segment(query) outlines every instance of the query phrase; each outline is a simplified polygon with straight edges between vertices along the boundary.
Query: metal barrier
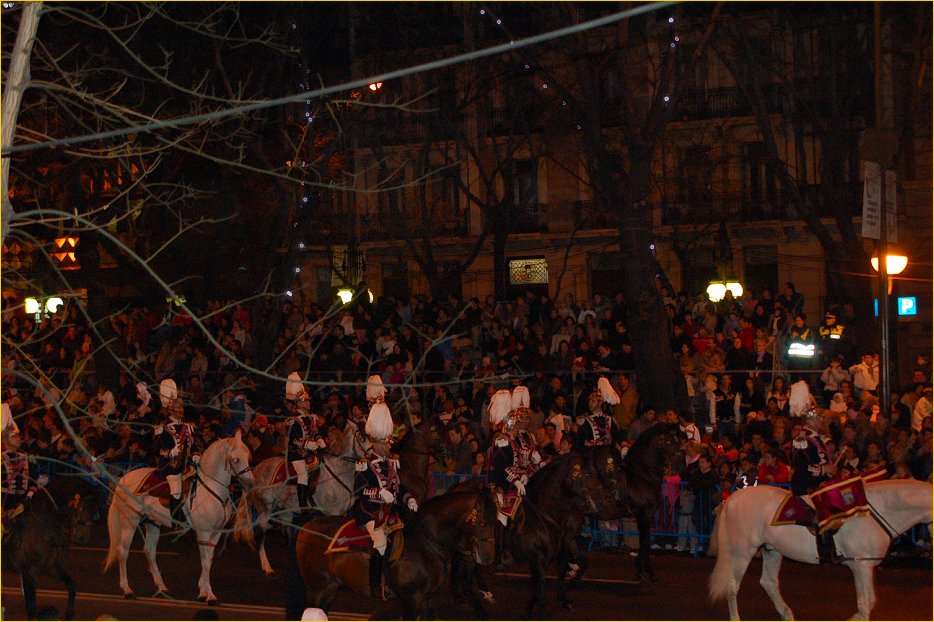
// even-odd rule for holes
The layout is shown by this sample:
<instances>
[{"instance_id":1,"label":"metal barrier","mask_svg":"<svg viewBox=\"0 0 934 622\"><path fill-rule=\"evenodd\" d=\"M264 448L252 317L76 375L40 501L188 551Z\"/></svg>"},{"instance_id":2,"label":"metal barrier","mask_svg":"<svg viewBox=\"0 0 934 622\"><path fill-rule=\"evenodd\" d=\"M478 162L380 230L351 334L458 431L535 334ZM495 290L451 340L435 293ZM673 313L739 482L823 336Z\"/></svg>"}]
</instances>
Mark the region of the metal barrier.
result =
<instances>
[{"instance_id":1,"label":"metal barrier","mask_svg":"<svg viewBox=\"0 0 934 622\"><path fill-rule=\"evenodd\" d=\"M687 483L681 482L673 485L663 484L662 503L653 518L651 529L652 547L689 552L697 557L707 549L714 524L714 510L722 500L722 491L717 487L711 490L693 491ZM596 546L617 547L623 544L633 549L638 549L638 530L633 519L624 518L605 521L587 518L581 536L588 539L587 550L592 550ZM486 475L434 473L429 489L429 496L442 494L458 483L472 479L485 478ZM909 543L927 551L931 550L931 535L927 525L920 524L896 538L896 546L901 542ZM763 484L789 489L791 484Z\"/></svg>"}]
</instances>

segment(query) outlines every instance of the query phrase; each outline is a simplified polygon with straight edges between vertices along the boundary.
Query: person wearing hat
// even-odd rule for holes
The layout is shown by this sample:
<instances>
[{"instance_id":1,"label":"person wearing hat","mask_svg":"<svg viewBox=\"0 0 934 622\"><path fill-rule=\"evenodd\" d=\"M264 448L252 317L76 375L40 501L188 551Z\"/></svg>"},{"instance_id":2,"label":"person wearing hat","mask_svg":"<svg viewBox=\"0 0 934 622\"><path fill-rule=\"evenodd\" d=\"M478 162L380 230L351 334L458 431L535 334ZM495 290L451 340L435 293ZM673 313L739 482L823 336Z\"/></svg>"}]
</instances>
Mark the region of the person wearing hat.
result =
<instances>
[{"instance_id":1,"label":"person wearing hat","mask_svg":"<svg viewBox=\"0 0 934 622\"><path fill-rule=\"evenodd\" d=\"M154 428L154 453L157 458L157 472L165 477L170 490L169 505L170 517L174 519L182 503L182 476L191 463L197 464L200 460L200 452L195 440L194 427L191 423L184 421L184 409L175 381L169 377L160 382L160 400L165 421Z\"/></svg>"},{"instance_id":2,"label":"person wearing hat","mask_svg":"<svg viewBox=\"0 0 934 622\"><path fill-rule=\"evenodd\" d=\"M517 413L513 405L513 395L508 389L497 390L491 397L488 412L493 435L487 462L487 482L493 489L497 512L498 525L496 530L498 563L502 566L510 565L512 561L506 542L506 532L505 528L526 492L525 486L530 474L520 458L520 448L515 438L521 413ZM515 404L521 405L523 401L522 391Z\"/></svg>"},{"instance_id":3,"label":"person wearing hat","mask_svg":"<svg viewBox=\"0 0 934 622\"><path fill-rule=\"evenodd\" d=\"M371 595L387 597L382 581L387 543L387 523L395 520L399 510L403 505L413 512L418 512L417 500L403 487L399 473L399 461L390 453L390 439L394 430L394 424L390 412L381 395L376 395L366 422L365 429L367 444L364 455L355 464L354 488L356 497L350 512L359 527L365 527L373 542L373 551L370 558L369 574Z\"/></svg>"},{"instance_id":4,"label":"person wearing hat","mask_svg":"<svg viewBox=\"0 0 934 622\"><path fill-rule=\"evenodd\" d=\"M9 515L14 516L18 514L23 503L32 498L37 489L38 469L34 459L29 456L22 448L22 438L18 427L13 419L9 404L3 403L0 407L2 411L2 479L2 508L5 517Z\"/></svg>"},{"instance_id":5,"label":"person wearing hat","mask_svg":"<svg viewBox=\"0 0 934 622\"><path fill-rule=\"evenodd\" d=\"M845 357L849 348L848 343L849 334L846 330L846 325L838 323L836 311L829 310L825 313L824 320L824 324L818 328L818 344L822 366L827 367L834 358L841 357Z\"/></svg>"},{"instance_id":6,"label":"person wearing hat","mask_svg":"<svg viewBox=\"0 0 934 622\"><path fill-rule=\"evenodd\" d=\"M807 496L825 482L831 479L836 474L836 468L832 461L833 456L826 444L829 439L824 436L824 424L822 415L812 408L804 415L804 423L798 431L792 441L791 458L792 474L790 480L792 492L799 496ZM817 534L817 546L820 564L839 563L843 559L837 554L833 540L833 534L829 531Z\"/></svg>"},{"instance_id":7,"label":"person wearing hat","mask_svg":"<svg viewBox=\"0 0 934 622\"><path fill-rule=\"evenodd\" d=\"M298 372L292 372L287 378L285 399L287 408L291 415L287 421L286 460L295 470L299 508L301 512L308 507L311 496L308 483L308 466L309 456L314 457L314 452L327 446L318 429L317 418L310 410L310 400Z\"/></svg>"},{"instance_id":8,"label":"person wearing hat","mask_svg":"<svg viewBox=\"0 0 934 622\"><path fill-rule=\"evenodd\" d=\"M605 404L615 405L620 403L620 398L606 378L601 376L598 381L596 390L589 395L589 412L584 416L579 428L576 440L577 449L587 461L594 465L609 493L618 498L619 490L616 472L616 460L611 449L625 440L622 431L618 426L614 418L609 415ZM603 460L602 464L593 463L598 453Z\"/></svg>"}]
</instances>

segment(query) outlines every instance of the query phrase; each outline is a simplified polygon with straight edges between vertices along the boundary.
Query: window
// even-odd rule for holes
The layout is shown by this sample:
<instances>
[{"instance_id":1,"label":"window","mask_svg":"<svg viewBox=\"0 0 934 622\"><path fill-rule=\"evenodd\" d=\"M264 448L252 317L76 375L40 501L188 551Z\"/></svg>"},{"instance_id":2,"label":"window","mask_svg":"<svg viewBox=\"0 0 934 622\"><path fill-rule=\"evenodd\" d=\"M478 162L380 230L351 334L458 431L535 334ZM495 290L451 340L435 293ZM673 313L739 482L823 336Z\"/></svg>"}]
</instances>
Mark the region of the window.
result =
<instances>
[{"instance_id":1,"label":"window","mask_svg":"<svg viewBox=\"0 0 934 622\"><path fill-rule=\"evenodd\" d=\"M747 143L744 149L745 172L744 177L744 196L747 207L746 214L770 219L779 209L778 202L777 181L771 166L763 142Z\"/></svg>"},{"instance_id":2,"label":"window","mask_svg":"<svg viewBox=\"0 0 934 622\"><path fill-rule=\"evenodd\" d=\"M522 208L537 206L538 200L538 180L537 161L534 159L516 160L515 167L515 176L513 182L513 188L515 204Z\"/></svg>"},{"instance_id":3,"label":"window","mask_svg":"<svg viewBox=\"0 0 934 622\"><path fill-rule=\"evenodd\" d=\"M712 200L712 187L713 163L711 159L709 146L693 146L680 149L680 201L685 204L689 212L709 207Z\"/></svg>"}]
</instances>

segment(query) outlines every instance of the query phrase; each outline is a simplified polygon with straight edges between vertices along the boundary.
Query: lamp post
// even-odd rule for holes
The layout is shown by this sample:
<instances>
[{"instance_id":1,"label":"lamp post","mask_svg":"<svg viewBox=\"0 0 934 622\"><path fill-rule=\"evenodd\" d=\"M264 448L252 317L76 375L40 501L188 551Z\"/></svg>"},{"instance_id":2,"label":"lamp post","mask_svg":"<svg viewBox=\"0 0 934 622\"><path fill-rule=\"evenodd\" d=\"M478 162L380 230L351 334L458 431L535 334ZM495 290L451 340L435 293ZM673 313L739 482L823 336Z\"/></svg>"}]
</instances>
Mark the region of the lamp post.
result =
<instances>
[{"instance_id":1,"label":"lamp post","mask_svg":"<svg viewBox=\"0 0 934 622\"><path fill-rule=\"evenodd\" d=\"M879 273L880 301L881 340L880 359L880 382L878 391L880 402L880 411L884 416L888 417L890 413L890 393L889 352L890 337L889 328L889 298L891 283L890 276L899 274L907 267L908 257L894 246L887 243L884 223L886 219L883 215L883 233L876 250L871 258L871 267ZM884 206L884 183L882 183L882 201ZM885 256L885 261L879 262L879 256Z\"/></svg>"}]
</instances>

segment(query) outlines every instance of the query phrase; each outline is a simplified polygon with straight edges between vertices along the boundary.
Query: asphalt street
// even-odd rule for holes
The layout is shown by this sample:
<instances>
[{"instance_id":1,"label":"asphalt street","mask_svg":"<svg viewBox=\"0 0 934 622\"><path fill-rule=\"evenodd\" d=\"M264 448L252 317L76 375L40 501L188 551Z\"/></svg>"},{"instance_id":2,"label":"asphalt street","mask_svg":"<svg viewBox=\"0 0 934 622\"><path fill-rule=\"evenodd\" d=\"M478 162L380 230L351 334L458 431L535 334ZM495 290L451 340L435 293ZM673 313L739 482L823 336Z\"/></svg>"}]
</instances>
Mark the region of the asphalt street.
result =
<instances>
[{"instance_id":1,"label":"asphalt street","mask_svg":"<svg viewBox=\"0 0 934 622\"><path fill-rule=\"evenodd\" d=\"M727 617L725 603L710 604L706 595L706 583L715 560L662 551L655 556L659 581L646 589L630 580L634 573L633 559L626 551L589 553L591 565L582 585L570 594L574 604L569 611L557 606L554 579L548 583L549 615L552 619L585 620L717 620ZM129 602L122 598L115 569L103 575L100 569L106 550L106 533L100 525L93 543L86 547L73 547L66 564L78 584L77 619L93 619L105 612L121 619L189 620L203 605L195 601L200 565L191 533L179 539L165 537L160 544L159 564L173 598L152 597L155 590L137 539L128 564L130 583L139 598ZM212 573L212 585L222 604L215 610L221 620L284 619L285 588L282 576L267 577L261 572L257 555L247 547L231 544L219 547ZM798 619L847 619L856 612L855 591L850 571L844 567L820 567L786 561L781 572L782 593ZM885 620L932 620L932 570L930 561L907 563L894 559L877 571L878 604L872 617ZM492 619L524 619L530 584L520 563L488 579L498 603L488 609ZM746 619L779 619L758 581L760 563L754 559L743 583L739 598L740 614ZM332 619L390 618L397 615L394 602L379 603L341 592L332 608ZM18 575L2 573L2 602L7 619L23 619L24 613ZM472 619L472 610L445 595L435 601L434 616L443 619ZM64 611L62 587L46 577L40 582L39 607L53 605ZM272 533L266 545L274 567L285 567L285 538Z\"/></svg>"}]
</instances>

